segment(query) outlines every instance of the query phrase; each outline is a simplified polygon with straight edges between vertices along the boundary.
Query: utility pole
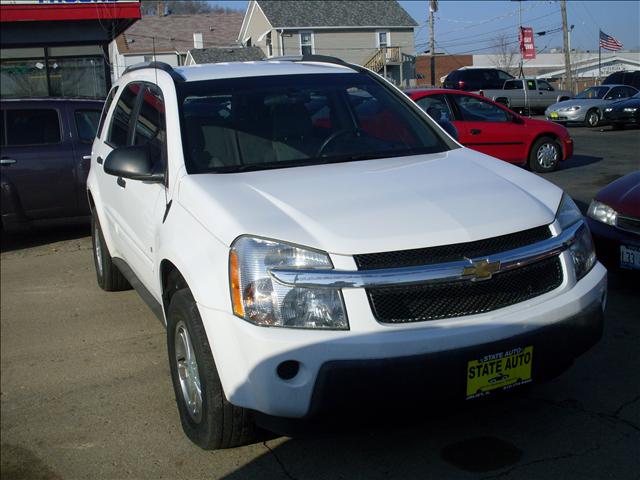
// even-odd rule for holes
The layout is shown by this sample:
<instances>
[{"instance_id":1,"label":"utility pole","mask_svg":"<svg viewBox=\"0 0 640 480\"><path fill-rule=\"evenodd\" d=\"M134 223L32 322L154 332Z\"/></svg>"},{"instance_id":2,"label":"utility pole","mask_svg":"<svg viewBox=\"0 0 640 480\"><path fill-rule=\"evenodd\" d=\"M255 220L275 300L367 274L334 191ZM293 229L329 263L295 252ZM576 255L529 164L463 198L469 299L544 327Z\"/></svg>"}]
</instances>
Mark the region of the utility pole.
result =
<instances>
[{"instance_id":1,"label":"utility pole","mask_svg":"<svg viewBox=\"0 0 640 480\"><path fill-rule=\"evenodd\" d=\"M435 63L435 45L434 22L434 14L438 9L437 0L430 0L429 5L429 23L430 39L429 43L430 47L430 62L431 82L431 86L436 86Z\"/></svg>"},{"instance_id":2,"label":"utility pole","mask_svg":"<svg viewBox=\"0 0 640 480\"><path fill-rule=\"evenodd\" d=\"M564 58L565 68L566 82L567 86L566 89L573 93L573 87L571 67L570 52L569 35L568 30L567 23L566 0L561 0L562 29L563 31L563 42Z\"/></svg>"}]
</instances>

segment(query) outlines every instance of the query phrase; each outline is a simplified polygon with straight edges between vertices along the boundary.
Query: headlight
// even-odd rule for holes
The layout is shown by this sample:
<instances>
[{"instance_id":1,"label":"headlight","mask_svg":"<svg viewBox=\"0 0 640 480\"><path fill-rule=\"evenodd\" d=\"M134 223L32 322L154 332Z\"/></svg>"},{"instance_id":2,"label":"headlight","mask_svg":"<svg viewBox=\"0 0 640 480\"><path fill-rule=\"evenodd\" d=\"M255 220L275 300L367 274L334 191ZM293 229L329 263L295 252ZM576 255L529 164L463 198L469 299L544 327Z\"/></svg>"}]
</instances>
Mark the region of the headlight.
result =
<instances>
[{"instance_id":1,"label":"headlight","mask_svg":"<svg viewBox=\"0 0 640 480\"><path fill-rule=\"evenodd\" d=\"M593 219L609 225L616 226L617 213L614 209L607 205L603 203L594 200L590 204L587 215Z\"/></svg>"},{"instance_id":2,"label":"headlight","mask_svg":"<svg viewBox=\"0 0 640 480\"><path fill-rule=\"evenodd\" d=\"M572 107L567 107L560 110L564 111L571 112L577 111L582 107L578 106L570 106Z\"/></svg>"},{"instance_id":3,"label":"headlight","mask_svg":"<svg viewBox=\"0 0 640 480\"><path fill-rule=\"evenodd\" d=\"M585 222L576 233L576 237L574 243L570 246L568 250L571 256L575 270L576 280L579 280L590 271L595 264L596 260L595 250L589 229ZM556 215L556 219L563 230L583 219L581 212L573 201L568 195L564 194Z\"/></svg>"},{"instance_id":4,"label":"headlight","mask_svg":"<svg viewBox=\"0 0 640 480\"><path fill-rule=\"evenodd\" d=\"M605 112L609 112L613 111L613 108L612 107L608 107L604 109Z\"/></svg>"},{"instance_id":5,"label":"headlight","mask_svg":"<svg viewBox=\"0 0 640 480\"><path fill-rule=\"evenodd\" d=\"M348 323L340 290L289 287L276 282L269 274L270 269L276 267L299 267L325 269L333 268L330 258L326 253L280 242L252 237L239 237L232 246L230 254L230 283L233 311L238 316L258 325L297 328L348 329Z\"/></svg>"},{"instance_id":6,"label":"headlight","mask_svg":"<svg viewBox=\"0 0 640 480\"><path fill-rule=\"evenodd\" d=\"M632 113L637 111L639 109L636 107L626 107L625 109L624 107L624 112L628 112Z\"/></svg>"}]
</instances>

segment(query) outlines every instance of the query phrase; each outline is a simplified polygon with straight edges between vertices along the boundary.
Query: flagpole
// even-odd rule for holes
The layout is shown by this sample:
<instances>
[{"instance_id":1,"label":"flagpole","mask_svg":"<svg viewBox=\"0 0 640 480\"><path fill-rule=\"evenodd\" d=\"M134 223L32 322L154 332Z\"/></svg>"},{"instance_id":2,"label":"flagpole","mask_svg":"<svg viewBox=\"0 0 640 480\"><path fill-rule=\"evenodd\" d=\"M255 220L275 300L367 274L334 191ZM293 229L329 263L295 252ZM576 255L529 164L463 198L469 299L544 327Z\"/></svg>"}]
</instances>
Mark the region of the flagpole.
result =
<instances>
[{"instance_id":1,"label":"flagpole","mask_svg":"<svg viewBox=\"0 0 640 480\"><path fill-rule=\"evenodd\" d=\"M601 32L599 29L599 36L598 41L599 47L598 66L598 83L600 83L601 77L601 45L600 38Z\"/></svg>"}]
</instances>

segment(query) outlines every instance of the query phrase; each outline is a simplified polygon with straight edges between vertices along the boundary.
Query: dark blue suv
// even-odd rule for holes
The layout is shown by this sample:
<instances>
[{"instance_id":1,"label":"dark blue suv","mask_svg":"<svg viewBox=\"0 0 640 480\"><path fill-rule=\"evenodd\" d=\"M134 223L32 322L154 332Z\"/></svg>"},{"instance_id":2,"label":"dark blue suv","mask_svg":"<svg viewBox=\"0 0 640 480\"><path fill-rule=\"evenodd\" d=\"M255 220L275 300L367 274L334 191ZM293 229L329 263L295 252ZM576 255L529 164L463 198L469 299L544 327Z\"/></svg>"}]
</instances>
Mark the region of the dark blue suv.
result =
<instances>
[{"instance_id":1,"label":"dark blue suv","mask_svg":"<svg viewBox=\"0 0 640 480\"><path fill-rule=\"evenodd\" d=\"M45 220L83 216L90 214L86 193L86 179L89 171L91 147L99 123L103 102L99 100L51 99L19 99L0 101L0 191L2 227L7 230L40 222Z\"/></svg>"}]
</instances>

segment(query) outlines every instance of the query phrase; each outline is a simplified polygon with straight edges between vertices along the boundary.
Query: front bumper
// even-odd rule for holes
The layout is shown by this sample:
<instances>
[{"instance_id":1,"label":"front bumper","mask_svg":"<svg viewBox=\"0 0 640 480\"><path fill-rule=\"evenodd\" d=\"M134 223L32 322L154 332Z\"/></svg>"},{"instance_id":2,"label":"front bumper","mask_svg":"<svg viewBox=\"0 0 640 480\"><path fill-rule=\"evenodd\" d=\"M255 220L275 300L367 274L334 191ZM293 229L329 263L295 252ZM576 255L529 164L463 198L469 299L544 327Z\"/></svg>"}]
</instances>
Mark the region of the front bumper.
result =
<instances>
[{"instance_id":1,"label":"front bumper","mask_svg":"<svg viewBox=\"0 0 640 480\"><path fill-rule=\"evenodd\" d=\"M458 370L478 352L489 354L504 346L517 347L522 342L535 345L539 352L534 378L540 380L554 358L554 368L561 371L567 368L573 359L597 341L601 327L601 313L606 295L606 269L599 263L577 284L572 277L572 269L567 269L568 256L566 252L561 255L565 273L564 283L555 290L525 302L483 314L457 318L398 325L382 325L373 316L364 289L343 290L351 331L323 331L257 327L228 313L199 306L200 311L226 396L232 404L258 411L271 416L302 418L333 404L329 397L342 396L339 385L346 379L356 390L367 391L374 385L379 367L402 380L384 393L396 404L404 404L411 396L411 388L399 388L417 385L422 386L426 397L436 397L443 393L458 395L459 382L464 382L464 371ZM300 363L299 373L290 380L281 379L276 372L280 364L291 359ZM454 381L454 386L443 387L449 377Z\"/></svg>"},{"instance_id":2,"label":"front bumper","mask_svg":"<svg viewBox=\"0 0 640 480\"><path fill-rule=\"evenodd\" d=\"M551 121L558 122L583 122L585 118L586 109L582 108L579 110L570 112L566 111L554 111L559 116L555 117L551 116L552 111L549 110L545 111L545 115L546 119Z\"/></svg>"},{"instance_id":3,"label":"front bumper","mask_svg":"<svg viewBox=\"0 0 640 480\"><path fill-rule=\"evenodd\" d=\"M606 109L603 115L605 120L611 123L622 124L640 124L640 115L639 111L633 112L615 111L607 112Z\"/></svg>"}]
</instances>

